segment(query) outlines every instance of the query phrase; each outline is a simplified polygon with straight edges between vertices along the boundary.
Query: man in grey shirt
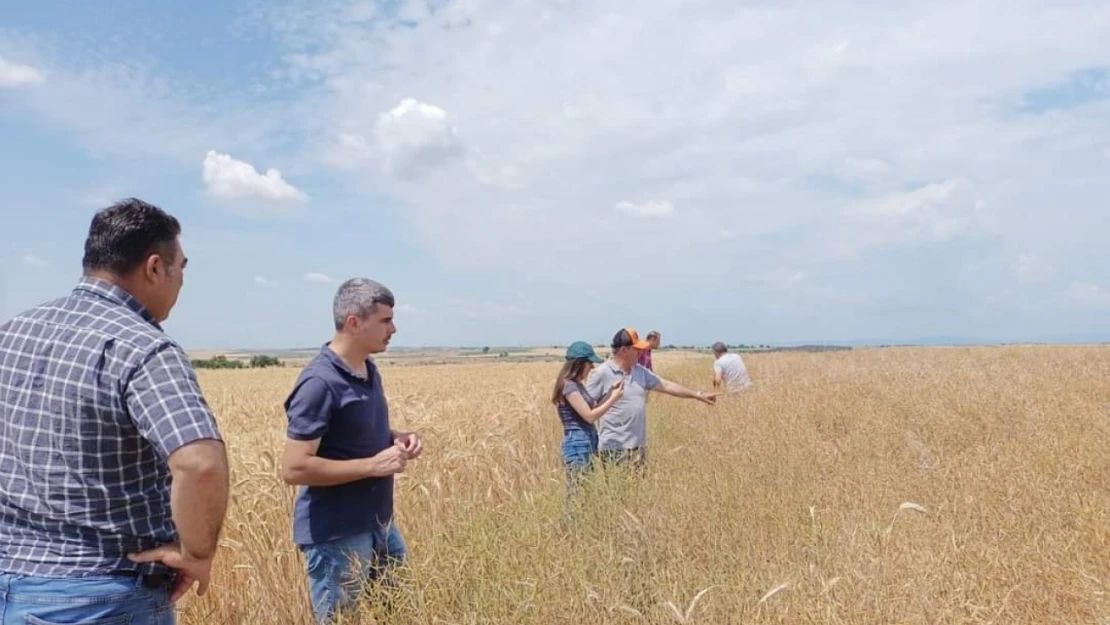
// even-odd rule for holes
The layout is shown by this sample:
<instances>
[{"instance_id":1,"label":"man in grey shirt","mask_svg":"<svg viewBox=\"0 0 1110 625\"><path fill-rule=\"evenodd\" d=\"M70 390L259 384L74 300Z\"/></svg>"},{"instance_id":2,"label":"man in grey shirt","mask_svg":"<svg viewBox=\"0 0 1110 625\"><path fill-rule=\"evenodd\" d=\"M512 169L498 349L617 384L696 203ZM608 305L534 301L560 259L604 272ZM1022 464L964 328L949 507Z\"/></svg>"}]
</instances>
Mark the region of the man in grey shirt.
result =
<instances>
[{"instance_id":1,"label":"man in grey shirt","mask_svg":"<svg viewBox=\"0 0 1110 625\"><path fill-rule=\"evenodd\" d=\"M598 366L587 381L587 393L603 402L613 384L620 379L624 379L624 396L612 406L600 420L599 445L601 459L607 463L629 461L641 468L646 458L646 410L645 399L649 391L659 392L681 398L698 400L713 406L719 393L692 391L681 385L661 378L638 363L642 351L651 345L640 339L635 329L626 328L619 331L612 339L612 356L610 360Z\"/></svg>"}]
</instances>

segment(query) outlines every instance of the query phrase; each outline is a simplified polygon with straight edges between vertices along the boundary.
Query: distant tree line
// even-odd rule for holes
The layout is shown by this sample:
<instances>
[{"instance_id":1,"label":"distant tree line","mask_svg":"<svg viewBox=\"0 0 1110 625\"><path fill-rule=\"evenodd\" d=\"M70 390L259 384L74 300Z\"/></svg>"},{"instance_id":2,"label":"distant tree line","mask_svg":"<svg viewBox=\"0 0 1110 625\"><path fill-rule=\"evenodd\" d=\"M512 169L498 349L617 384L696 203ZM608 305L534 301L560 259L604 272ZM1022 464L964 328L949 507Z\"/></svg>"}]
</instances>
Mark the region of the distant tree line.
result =
<instances>
[{"instance_id":1,"label":"distant tree line","mask_svg":"<svg viewBox=\"0 0 1110 625\"><path fill-rule=\"evenodd\" d=\"M193 367L199 369L240 369L253 368L284 367L284 363L276 357L264 355L255 355L246 363L240 360L235 360L229 359L224 355L219 355L209 359L193 359L192 362Z\"/></svg>"}]
</instances>

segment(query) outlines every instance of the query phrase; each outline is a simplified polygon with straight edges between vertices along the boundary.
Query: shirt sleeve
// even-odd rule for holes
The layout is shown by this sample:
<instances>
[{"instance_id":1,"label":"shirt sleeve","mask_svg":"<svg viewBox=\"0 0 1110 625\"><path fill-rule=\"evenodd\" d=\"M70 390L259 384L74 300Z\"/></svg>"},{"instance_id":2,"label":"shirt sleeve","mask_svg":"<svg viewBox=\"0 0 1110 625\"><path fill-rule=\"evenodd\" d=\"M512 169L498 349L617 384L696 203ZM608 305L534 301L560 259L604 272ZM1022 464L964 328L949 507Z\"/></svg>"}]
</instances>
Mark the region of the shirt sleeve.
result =
<instances>
[{"instance_id":1,"label":"shirt sleeve","mask_svg":"<svg viewBox=\"0 0 1110 625\"><path fill-rule=\"evenodd\" d=\"M576 393L581 394L583 388L577 383L568 381L564 385L562 391L562 397L568 397L571 395Z\"/></svg>"},{"instance_id":2,"label":"shirt sleeve","mask_svg":"<svg viewBox=\"0 0 1110 625\"><path fill-rule=\"evenodd\" d=\"M285 408L288 420L287 437L294 440L307 441L319 439L327 432L336 403L333 394L324 380L317 377L306 377L298 382L285 402Z\"/></svg>"},{"instance_id":3,"label":"shirt sleeve","mask_svg":"<svg viewBox=\"0 0 1110 625\"><path fill-rule=\"evenodd\" d=\"M643 385L646 390L653 390L657 388L661 385L661 381L659 377L650 370L643 368L644 380Z\"/></svg>"},{"instance_id":4,"label":"shirt sleeve","mask_svg":"<svg viewBox=\"0 0 1110 625\"><path fill-rule=\"evenodd\" d=\"M183 350L174 343L165 343L148 355L130 376L123 396L132 419L141 435L152 444L164 461L177 449L189 443L203 439L222 440L215 418L201 391L194 369Z\"/></svg>"},{"instance_id":5,"label":"shirt sleeve","mask_svg":"<svg viewBox=\"0 0 1110 625\"><path fill-rule=\"evenodd\" d=\"M585 389L588 394L597 401L603 401L605 393L604 384L604 379L607 377L601 367L593 371L586 381Z\"/></svg>"}]
</instances>

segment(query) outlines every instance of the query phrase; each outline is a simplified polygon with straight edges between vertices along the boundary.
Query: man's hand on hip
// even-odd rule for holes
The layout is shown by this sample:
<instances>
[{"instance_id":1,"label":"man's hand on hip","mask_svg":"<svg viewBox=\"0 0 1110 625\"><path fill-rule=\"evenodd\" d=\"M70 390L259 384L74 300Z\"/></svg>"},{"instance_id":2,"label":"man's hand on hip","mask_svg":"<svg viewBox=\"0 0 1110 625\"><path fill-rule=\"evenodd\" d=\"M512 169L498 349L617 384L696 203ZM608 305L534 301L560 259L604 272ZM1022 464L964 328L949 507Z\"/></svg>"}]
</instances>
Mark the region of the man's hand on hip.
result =
<instances>
[{"instance_id":1,"label":"man's hand on hip","mask_svg":"<svg viewBox=\"0 0 1110 625\"><path fill-rule=\"evenodd\" d=\"M150 563L157 562L176 570L176 578L171 592L170 601L176 603L195 583L199 584L196 593L200 597L206 593L209 585L211 569L214 556L207 558L199 558L185 552L179 543L171 543L151 550L129 555L127 559L137 563Z\"/></svg>"}]
</instances>

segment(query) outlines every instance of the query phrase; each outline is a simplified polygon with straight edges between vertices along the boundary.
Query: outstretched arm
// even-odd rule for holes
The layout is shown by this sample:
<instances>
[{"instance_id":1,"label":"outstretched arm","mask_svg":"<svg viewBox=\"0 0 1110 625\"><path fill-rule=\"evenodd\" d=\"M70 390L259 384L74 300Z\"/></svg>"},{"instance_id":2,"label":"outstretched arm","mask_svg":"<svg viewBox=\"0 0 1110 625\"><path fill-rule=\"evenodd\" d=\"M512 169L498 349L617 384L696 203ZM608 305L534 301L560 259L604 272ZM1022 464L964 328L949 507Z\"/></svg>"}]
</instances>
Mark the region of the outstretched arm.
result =
<instances>
[{"instance_id":1,"label":"outstretched arm","mask_svg":"<svg viewBox=\"0 0 1110 625\"><path fill-rule=\"evenodd\" d=\"M694 399L713 406L719 393L708 393L700 391L693 391L682 385L659 377L659 383L653 390L676 397L686 399Z\"/></svg>"}]
</instances>

